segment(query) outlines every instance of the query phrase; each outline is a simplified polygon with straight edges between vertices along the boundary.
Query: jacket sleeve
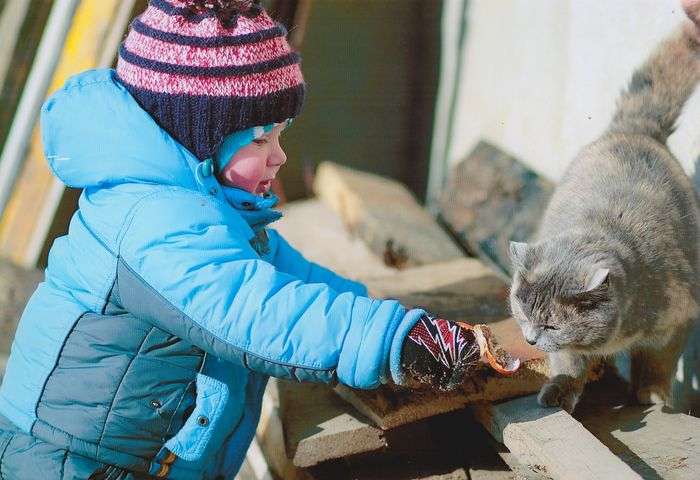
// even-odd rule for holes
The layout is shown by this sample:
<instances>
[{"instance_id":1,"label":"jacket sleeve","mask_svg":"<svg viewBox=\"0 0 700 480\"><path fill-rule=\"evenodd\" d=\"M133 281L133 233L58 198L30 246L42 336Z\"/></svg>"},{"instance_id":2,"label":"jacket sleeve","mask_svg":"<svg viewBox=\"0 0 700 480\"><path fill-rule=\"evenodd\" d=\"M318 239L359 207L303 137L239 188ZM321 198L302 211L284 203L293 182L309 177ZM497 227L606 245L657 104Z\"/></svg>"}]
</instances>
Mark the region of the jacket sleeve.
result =
<instances>
[{"instance_id":1,"label":"jacket sleeve","mask_svg":"<svg viewBox=\"0 0 700 480\"><path fill-rule=\"evenodd\" d=\"M401 342L420 314L408 312L398 302L376 300L347 291L341 293L322 283L306 283L260 259L249 244L252 233L244 220L226 205L213 198L173 189L142 200L134 209L120 236L117 275L118 294L123 306L132 313L220 358L272 376L308 381L332 382L336 380L355 388L374 388L387 378L390 372L397 372Z\"/></svg>"},{"instance_id":2,"label":"jacket sleeve","mask_svg":"<svg viewBox=\"0 0 700 480\"><path fill-rule=\"evenodd\" d=\"M285 240L275 229L268 229L268 232L273 253L272 262L278 270L287 273L296 277L307 283L325 283L338 292L349 292L363 296L367 296L367 287L361 283L343 277L335 273L328 269L308 260Z\"/></svg>"}]
</instances>

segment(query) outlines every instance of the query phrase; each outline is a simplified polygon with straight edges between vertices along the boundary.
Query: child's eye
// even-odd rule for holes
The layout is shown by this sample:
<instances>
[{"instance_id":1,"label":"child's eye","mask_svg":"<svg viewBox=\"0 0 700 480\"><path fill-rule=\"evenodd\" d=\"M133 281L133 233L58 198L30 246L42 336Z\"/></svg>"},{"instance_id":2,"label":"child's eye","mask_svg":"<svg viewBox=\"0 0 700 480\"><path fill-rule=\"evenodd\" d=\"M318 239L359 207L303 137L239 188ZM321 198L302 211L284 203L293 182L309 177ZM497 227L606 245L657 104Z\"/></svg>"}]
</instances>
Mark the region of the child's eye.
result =
<instances>
[{"instance_id":1,"label":"child's eye","mask_svg":"<svg viewBox=\"0 0 700 480\"><path fill-rule=\"evenodd\" d=\"M263 145L267 143L267 139L263 138L256 138L258 139L254 139L253 142L254 143L257 145Z\"/></svg>"}]
</instances>

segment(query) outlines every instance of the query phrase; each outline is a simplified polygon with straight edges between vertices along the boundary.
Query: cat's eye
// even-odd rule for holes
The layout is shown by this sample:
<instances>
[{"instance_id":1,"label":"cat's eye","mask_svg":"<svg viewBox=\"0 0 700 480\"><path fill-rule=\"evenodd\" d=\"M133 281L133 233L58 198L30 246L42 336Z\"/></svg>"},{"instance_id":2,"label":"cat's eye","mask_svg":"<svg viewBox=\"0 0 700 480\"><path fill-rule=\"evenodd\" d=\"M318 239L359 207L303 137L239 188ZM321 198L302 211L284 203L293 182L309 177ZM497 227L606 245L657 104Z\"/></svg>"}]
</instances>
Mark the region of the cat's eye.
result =
<instances>
[{"instance_id":1,"label":"cat's eye","mask_svg":"<svg viewBox=\"0 0 700 480\"><path fill-rule=\"evenodd\" d=\"M559 330L559 327L551 325L542 325L542 328L545 330Z\"/></svg>"}]
</instances>

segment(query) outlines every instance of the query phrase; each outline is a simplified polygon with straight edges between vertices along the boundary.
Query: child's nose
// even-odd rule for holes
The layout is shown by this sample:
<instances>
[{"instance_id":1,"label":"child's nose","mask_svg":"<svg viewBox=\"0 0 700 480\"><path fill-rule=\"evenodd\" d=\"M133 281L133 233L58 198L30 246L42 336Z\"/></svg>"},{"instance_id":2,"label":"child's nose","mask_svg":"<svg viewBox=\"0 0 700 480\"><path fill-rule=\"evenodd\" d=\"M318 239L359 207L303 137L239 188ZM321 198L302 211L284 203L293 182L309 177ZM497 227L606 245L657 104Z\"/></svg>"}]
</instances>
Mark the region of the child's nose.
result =
<instances>
[{"instance_id":1,"label":"child's nose","mask_svg":"<svg viewBox=\"0 0 700 480\"><path fill-rule=\"evenodd\" d=\"M284 151L278 143L276 147L269 157L268 162L268 166L276 167L284 165L287 161L287 157Z\"/></svg>"}]
</instances>

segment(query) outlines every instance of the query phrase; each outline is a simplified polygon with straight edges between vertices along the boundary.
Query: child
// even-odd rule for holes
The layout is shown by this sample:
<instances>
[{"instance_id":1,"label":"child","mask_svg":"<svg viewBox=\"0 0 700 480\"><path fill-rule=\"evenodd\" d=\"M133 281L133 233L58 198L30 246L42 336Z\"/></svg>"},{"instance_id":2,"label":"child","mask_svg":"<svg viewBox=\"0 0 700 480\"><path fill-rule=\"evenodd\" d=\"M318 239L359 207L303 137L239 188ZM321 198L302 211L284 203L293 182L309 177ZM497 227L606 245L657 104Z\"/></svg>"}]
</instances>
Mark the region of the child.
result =
<instances>
[{"instance_id":1,"label":"child","mask_svg":"<svg viewBox=\"0 0 700 480\"><path fill-rule=\"evenodd\" d=\"M283 130L301 109L305 89L297 55L289 50L283 27L274 23L262 8L250 2L151 0L147 10L135 20L121 48L117 70L90 70L74 77L47 101L42 110L43 140L49 165L63 183L84 190L67 236L58 239L52 247L45 279L29 301L18 328L0 394L0 477L7 479L121 479L125 478L230 479L237 473L258 422L261 398L268 376L315 382L341 382L355 388L374 388L390 379L397 383L422 382L439 389L459 385L473 359L467 331L418 309L408 311L397 302L367 298L366 288L307 261L267 225L279 218L269 184L287 159L279 142Z\"/></svg>"}]
</instances>

